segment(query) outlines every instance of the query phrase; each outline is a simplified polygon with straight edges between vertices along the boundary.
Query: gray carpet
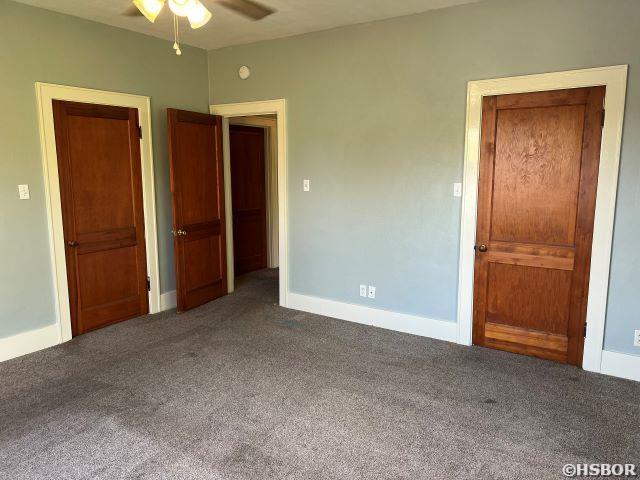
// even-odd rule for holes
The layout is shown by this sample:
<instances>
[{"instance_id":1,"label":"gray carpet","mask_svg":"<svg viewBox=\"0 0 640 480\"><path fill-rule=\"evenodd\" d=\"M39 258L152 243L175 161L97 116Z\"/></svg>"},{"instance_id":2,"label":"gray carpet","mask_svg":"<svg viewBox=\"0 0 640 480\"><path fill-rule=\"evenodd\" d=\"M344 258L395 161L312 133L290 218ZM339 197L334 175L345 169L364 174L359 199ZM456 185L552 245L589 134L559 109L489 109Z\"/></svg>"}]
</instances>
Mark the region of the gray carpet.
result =
<instances>
[{"instance_id":1,"label":"gray carpet","mask_svg":"<svg viewBox=\"0 0 640 480\"><path fill-rule=\"evenodd\" d=\"M640 384L585 372L572 367L482 348L471 348L278 308L276 271L263 271L241 279L236 293L180 316L170 312L136 319L78 337L66 344L0 364L0 479L150 478L165 479L484 479L534 479L561 478L562 464L590 462L640 462Z\"/></svg>"}]
</instances>

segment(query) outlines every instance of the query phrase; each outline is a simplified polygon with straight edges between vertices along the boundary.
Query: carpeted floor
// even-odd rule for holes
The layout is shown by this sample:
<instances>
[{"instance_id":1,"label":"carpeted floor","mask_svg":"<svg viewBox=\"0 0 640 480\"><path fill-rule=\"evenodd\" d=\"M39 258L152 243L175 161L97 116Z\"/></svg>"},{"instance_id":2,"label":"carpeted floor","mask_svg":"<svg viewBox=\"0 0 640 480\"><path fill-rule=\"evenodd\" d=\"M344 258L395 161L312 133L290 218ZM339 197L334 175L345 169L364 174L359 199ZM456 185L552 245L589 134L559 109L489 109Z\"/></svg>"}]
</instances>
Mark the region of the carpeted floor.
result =
<instances>
[{"instance_id":1,"label":"carpeted floor","mask_svg":"<svg viewBox=\"0 0 640 480\"><path fill-rule=\"evenodd\" d=\"M174 479L533 479L562 478L561 467L566 463L606 462L640 462L640 384L589 373L571 367L487 349L471 348L298 312L277 307L277 272L262 271L241 279L236 293L180 316L171 311L130 321L78 337L63 345L0 364L0 479L138 478Z\"/></svg>"}]
</instances>

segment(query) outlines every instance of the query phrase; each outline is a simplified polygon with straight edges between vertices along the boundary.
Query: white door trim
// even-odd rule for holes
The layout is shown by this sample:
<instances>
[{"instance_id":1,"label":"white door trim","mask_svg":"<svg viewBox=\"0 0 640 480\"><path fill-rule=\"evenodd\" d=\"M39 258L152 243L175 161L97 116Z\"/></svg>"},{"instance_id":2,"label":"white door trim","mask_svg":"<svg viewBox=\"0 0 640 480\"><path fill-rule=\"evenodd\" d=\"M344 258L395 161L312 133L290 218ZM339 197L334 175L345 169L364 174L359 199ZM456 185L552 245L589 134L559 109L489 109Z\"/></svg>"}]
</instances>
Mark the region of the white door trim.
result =
<instances>
[{"instance_id":1,"label":"white door trim","mask_svg":"<svg viewBox=\"0 0 640 480\"><path fill-rule=\"evenodd\" d=\"M56 304L55 308L56 320L60 334L59 342L69 341L72 337L62 215L55 136L52 103L54 99L87 103L121 106L138 109L139 119L143 134L141 141L141 154L147 266L147 271L151 281L151 289L149 293L149 312L155 313L160 311L160 296L154 178L152 148L150 105L149 97L36 82L35 86L37 98L44 179L45 194L47 209L50 244L50 253L54 278L53 283Z\"/></svg>"},{"instance_id":2,"label":"white door trim","mask_svg":"<svg viewBox=\"0 0 640 480\"><path fill-rule=\"evenodd\" d=\"M474 261L479 166L482 98L486 96L606 85L605 105L606 109L605 124L603 130L594 225L592 253L587 312L587 332L584 349L583 369L600 373L601 369L612 240L625 102L628 65L616 66L468 82L467 109L460 248L458 299L458 343L468 345L472 344Z\"/></svg>"},{"instance_id":3,"label":"white door trim","mask_svg":"<svg viewBox=\"0 0 640 480\"><path fill-rule=\"evenodd\" d=\"M278 206L279 248L279 304L284 307L288 307L288 213L287 190L287 158L286 103L285 99L213 105L210 106L210 113L223 117L223 146L226 218L232 219L229 144L229 117L273 114L277 115ZM227 232L227 262L228 286L229 292L233 291L234 285L233 252L233 235L231 222L227 221L226 228Z\"/></svg>"}]
</instances>

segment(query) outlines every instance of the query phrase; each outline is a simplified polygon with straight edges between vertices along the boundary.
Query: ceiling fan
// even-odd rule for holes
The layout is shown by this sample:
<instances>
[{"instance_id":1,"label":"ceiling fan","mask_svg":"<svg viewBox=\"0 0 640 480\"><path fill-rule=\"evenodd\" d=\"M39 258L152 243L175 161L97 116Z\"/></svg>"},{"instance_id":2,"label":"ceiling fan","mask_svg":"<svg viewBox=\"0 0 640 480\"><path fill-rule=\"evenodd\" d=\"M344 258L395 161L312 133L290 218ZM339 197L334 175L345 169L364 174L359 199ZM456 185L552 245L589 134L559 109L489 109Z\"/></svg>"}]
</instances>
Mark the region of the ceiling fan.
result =
<instances>
[{"instance_id":1,"label":"ceiling fan","mask_svg":"<svg viewBox=\"0 0 640 480\"><path fill-rule=\"evenodd\" d=\"M153 24L167 2L170 11L174 17L174 35L175 39L173 47L177 55L181 55L179 44L178 17L186 17L192 29L197 29L208 23L212 16L210 10L202 3L206 0L133 0L133 5L123 14L131 17L144 16ZM260 20L276 11L251 0L208 0L208 2L214 2L252 20Z\"/></svg>"}]
</instances>

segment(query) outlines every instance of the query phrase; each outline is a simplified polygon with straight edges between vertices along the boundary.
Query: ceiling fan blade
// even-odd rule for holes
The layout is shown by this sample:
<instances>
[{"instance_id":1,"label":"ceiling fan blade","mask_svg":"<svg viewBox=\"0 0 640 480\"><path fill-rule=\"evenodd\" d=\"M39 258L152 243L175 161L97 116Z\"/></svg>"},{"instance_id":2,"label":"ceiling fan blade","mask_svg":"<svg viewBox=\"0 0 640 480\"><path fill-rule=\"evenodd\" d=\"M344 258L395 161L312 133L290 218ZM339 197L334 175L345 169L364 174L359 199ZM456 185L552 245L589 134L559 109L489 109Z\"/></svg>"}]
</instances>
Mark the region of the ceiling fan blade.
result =
<instances>
[{"instance_id":1,"label":"ceiling fan blade","mask_svg":"<svg viewBox=\"0 0 640 480\"><path fill-rule=\"evenodd\" d=\"M122 11L122 15L130 17L142 17L144 16L140 10L134 5L129 6L123 13Z\"/></svg>"},{"instance_id":2,"label":"ceiling fan blade","mask_svg":"<svg viewBox=\"0 0 640 480\"><path fill-rule=\"evenodd\" d=\"M217 0L217 3L225 7L253 20L260 20L276 12L275 10L260 4L251 0Z\"/></svg>"}]
</instances>

